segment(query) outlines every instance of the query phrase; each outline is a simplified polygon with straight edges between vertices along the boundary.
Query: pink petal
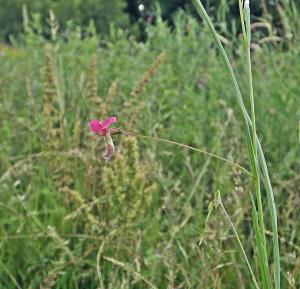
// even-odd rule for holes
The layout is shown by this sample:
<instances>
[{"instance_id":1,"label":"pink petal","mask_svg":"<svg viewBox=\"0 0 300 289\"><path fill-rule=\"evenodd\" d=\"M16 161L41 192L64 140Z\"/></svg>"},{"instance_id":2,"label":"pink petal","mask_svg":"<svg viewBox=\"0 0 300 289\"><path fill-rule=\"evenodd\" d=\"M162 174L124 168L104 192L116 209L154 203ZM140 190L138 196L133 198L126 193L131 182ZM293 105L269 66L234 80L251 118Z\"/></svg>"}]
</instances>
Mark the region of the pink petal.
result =
<instances>
[{"instance_id":1,"label":"pink petal","mask_svg":"<svg viewBox=\"0 0 300 289\"><path fill-rule=\"evenodd\" d=\"M117 120L117 118L115 117L110 117L108 118L101 123L102 124L102 128L105 129L107 129L111 124L116 122Z\"/></svg>"},{"instance_id":2,"label":"pink petal","mask_svg":"<svg viewBox=\"0 0 300 289\"><path fill-rule=\"evenodd\" d=\"M93 119L95 120L91 120L89 124L91 131L93 131L95 133L100 133L102 131L103 127L99 120Z\"/></svg>"}]
</instances>

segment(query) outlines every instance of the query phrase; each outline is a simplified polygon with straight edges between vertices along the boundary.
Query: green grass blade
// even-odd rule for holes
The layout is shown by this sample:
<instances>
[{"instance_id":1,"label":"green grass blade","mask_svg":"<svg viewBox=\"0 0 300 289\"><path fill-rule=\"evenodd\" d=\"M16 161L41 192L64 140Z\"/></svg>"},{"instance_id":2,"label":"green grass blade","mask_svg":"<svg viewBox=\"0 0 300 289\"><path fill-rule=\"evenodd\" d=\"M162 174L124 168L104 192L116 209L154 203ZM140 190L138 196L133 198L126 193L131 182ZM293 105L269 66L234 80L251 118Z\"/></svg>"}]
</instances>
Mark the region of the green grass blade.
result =
<instances>
[{"instance_id":1,"label":"green grass blade","mask_svg":"<svg viewBox=\"0 0 300 289\"><path fill-rule=\"evenodd\" d=\"M277 219L277 212L271 182L269 176L268 170L263 151L260 143L257 139L258 151L258 155L259 161L263 176L262 175L262 180L264 184L266 190L268 202L268 208L270 213L273 236L272 238L273 240L273 249L274 267L275 287L276 289L280 289L280 258L278 230Z\"/></svg>"},{"instance_id":2,"label":"green grass blade","mask_svg":"<svg viewBox=\"0 0 300 289\"><path fill-rule=\"evenodd\" d=\"M264 221L264 214L263 210L261 192L260 175L260 171L258 162L258 158L256 136L256 125L255 114L254 95L252 75L251 50L251 30L250 9L249 0L244 2L244 9L242 15L244 14L244 17L241 16L241 22L245 24L246 30L243 30L244 35L247 60L248 82L248 86L250 101L251 110L252 132L252 141L250 154L254 161L252 164L252 172L255 177L255 186L256 196L258 207L258 212L255 208L255 220L257 220L257 224L255 221L255 230L257 238L256 242L258 250L258 254L260 267L263 283L263 287L266 289L271 288L270 274L266 246L265 226Z\"/></svg>"},{"instance_id":3,"label":"green grass blade","mask_svg":"<svg viewBox=\"0 0 300 289\"><path fill-rule=\"evenodd\" d=\"M252 210L253 218L254 230L255 228L256 242L257 248L259 252L258 254L259 264L262 280L263 288L267 289L272 287L271 286L271 281L269 271L268 260L267 251L265 246L264 235L262 235L261 229L259 223L259 219L254 199L252 195L253 194L250 194L253 208Z\"/></svg>"}]
</instances>

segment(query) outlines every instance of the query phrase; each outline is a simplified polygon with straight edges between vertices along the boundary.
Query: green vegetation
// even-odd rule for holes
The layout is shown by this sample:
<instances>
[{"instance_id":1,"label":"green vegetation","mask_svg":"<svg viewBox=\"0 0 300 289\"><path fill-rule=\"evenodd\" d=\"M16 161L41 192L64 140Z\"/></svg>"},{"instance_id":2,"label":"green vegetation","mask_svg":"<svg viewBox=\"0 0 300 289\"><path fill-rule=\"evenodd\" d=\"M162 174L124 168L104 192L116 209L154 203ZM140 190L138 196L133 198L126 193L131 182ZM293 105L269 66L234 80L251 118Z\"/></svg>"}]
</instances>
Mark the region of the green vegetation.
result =
<instances>
[{"instance_id":1,"label":"green vegetation","mask_svg":"<svg viewBox=\"0 0 300 289\"><path fill-rule=\"evenodd\" d=\"M20 39L24 31L24 23L23 19L24 9L28 10L31 19L35 24L35 31L39 32L48 38L49 32L46 25L50 22L49 11L53 11L60 25L58 29L61 33L65 33L70 26L78 26L87 27L92 20L95 25L97 32L106 35L109 31L111 24L115 27L125 29L138 37L144 38L144 21L156 22L157 9L162 18L170 24L174 24L173 18L180 9L184 9L196 17L197 13L190 0L176 0L172 1L156 0L80 0L0 0L0 41L13 42L15 38ZM251 1L252 12L255 22L261 23L253 27L261 39L265 37L271 37L274 41L278 40L278 35L286 39L292 39L299 29L299 14L300 2L293 0L279 0L275 1L259 0ZM226 34L227 36L231 34L236 35L240 32L239 17L238 0L203 0L202 2L206 10L213 19L219 33ZM86 31L82 30L82 35L86 35ZM143 5L143 9L139 9L139 5Z\"/></svg>"},{"instance_id":2,"label":"green vegetation","mask_svg":"<svg viewBox=\"0 0 300 289\"><path fill-rule=\"evenodd\" d=\"M22 12L25 6L30 13L35 22L40 25L39 28L44 30L48 21L49 10L52 10L62 25L59 30L63 31L67 28L65 24L87 26L92 18L97 28L98 32L108 32L110 23L113 22L116 27L127 27L129 23L129 15L123 12L127 3L123 0L112 0L108 1L104 0L65 0L61 1L53 0L12 0L8 1L4 0L0 0L0 4L1 8L0 13L0 39L15 35L20 36L23 31L23 25ZM47 30L43 32L47 35Z\"/></svg>"},{"instance_id":3,"label":"green vegetation","mask_svg":"<svg viewBox=\"0 0 300 289\"><path fill-rule=\"evenodd\" d=\"M39 32L39 23L29 23L22 41L10 46L0 46L0 91L0 288L250 288L255 287L240 248L241 244L260 288L274 288L274 271L276 267L272 239L274 230L268 207L268 190L261 184L261 208L258 201L251 202L250 193L255 194L252 178L225 162L170 144L122 135L113 136L117 151L110 163L101 159L105 141L89 132L88 123L91 118L103 119L110 115L118 116L117 127L146 135L172 140L216 154L243 166L254 175L265 174L254 150L247 150L246 140L250 143L257 131L267 161L277 208L281 266L281 288L298 288L300 284L300 228L298 212L300 208L298 123L300 115L299 87L300 53L298 22L290 16L286 22L293 39L282 38L280 42L275 42L273 35L259 43L259 32L254 31L251 54L255 103L256 131L251 129L249 135L244 133L242 113L216 46L209 33L209 29L181 11L174 18L175 27L173 31L158 16L155 27L146 23L147 42L139 42L123 30L111 27L108 37L99 37L91 23L84 38L78 27L69 25L63 37L56 32L57 23L53 16L49 30L50 40L45 40ZM244 43L242 38L222 39L241 89L247 111L251 113L251 102L249 96L249 65ZM257 244L256 240L263 240L263 225L267 246ZM237 241L232 226L236 229L241 243ZM262 263L265 257L269 260L269 264ZM258 205L258 213L252 208ZM290 15L286 8L285 15Z\"/></svg>"}]
</instances>

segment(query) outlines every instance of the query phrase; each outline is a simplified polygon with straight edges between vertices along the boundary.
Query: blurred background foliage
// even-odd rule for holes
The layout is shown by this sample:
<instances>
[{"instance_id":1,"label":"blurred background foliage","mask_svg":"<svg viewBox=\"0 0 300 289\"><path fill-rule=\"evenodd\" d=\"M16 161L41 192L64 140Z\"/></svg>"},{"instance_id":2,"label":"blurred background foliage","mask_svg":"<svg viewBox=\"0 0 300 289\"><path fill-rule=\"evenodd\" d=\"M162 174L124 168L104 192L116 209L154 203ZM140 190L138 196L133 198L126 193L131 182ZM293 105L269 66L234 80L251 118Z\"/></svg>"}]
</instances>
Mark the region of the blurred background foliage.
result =
<instances>
[{"instance_id":1,"label":"blurred background foliage","mask_svg":"<svg viewBox=\"0 0 300 289\"><path fill-rule=\"evenodd\" d=\"M22 18L22 10L25 4L30 13L39 18L42 24L46 24L50 8L54 12L59 22L64 23L71 21L80 26L86 26L92 18L94 20L99 32L107 32L109 28L109 23L114 22L116 26L124 27L128 26L129 20L128 14L124 12L126 6L126 2L122 0L112 0L108 1L104 0L65 0L61 1L53 0L23 0L9 0L11 1L1 0L0 3L1 7L0 14L0 37L3 39L8 38L10 34L18 35L23 31Z\"/></svg>"},{"instance_id":2,"label":"blurred background foliage","mask_svg":"<svg viewBox=\"0 0 300 289\"><path fill-rule=\"evenodd\" d=\"M87 26L92 19L98 32L108 34L110 22L118 28L128 29L132 33L142 38L146 35L143 22L148 22L155 23L155 16L158 10L163 20L167 20L170 25L174 27L174 16L181 8L192 14L196 15L189 0L164 1L142 0L62 0L0 0L0 40L9 41L12 36L20 36L23 31L23 23L22 10L25 6L32 17L41 22L44 27L48 20L49 10L53 11L61 25L60 31L65 31L67 22L71 21L74 25ZM282 35L291 38L293 34L288 29L289 24L284 21L297 21L298 16L296 6L300 6L297 1L283 0L251 0L252 14L256 21L263 21L266 25L259 27L263 30L268 30L269 24ZM238 1L234 0L203 0L202 2L208 12L218 24L221 33L226 34L238 34L236 22L238 21ZM287 11L291 12L291 15L285 15Z\"/></svg>"}]
</instances>

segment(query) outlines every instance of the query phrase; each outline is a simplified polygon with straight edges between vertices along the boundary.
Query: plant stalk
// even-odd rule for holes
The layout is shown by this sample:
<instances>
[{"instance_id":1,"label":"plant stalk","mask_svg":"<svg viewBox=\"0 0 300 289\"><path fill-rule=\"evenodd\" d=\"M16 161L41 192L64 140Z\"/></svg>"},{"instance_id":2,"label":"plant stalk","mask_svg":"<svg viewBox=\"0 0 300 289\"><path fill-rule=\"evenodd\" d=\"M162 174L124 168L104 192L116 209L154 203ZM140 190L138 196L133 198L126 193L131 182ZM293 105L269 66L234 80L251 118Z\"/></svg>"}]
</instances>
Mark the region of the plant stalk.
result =
<instances>
[{"instance_id":1,"label":"plant stalk","mask_svg":"<svg viewBox=\"0 0 300 289\"><path fill-rule=\"evenodd\" d=\"M213 158L218 159L230 164L231 165L236 167L244 173L253 178L253 176L247 169L236 163L220 156L214 154L206 151L202 149L196 148L188 145L173 141L156 137L143 135L138 133L131 132L123 129L117 128L113 128L115 129L126 135L129 135L142 138L147 139L154 141L167 143L171 144L185 148L199 152Z\"/></svg>"}]
</instances>

